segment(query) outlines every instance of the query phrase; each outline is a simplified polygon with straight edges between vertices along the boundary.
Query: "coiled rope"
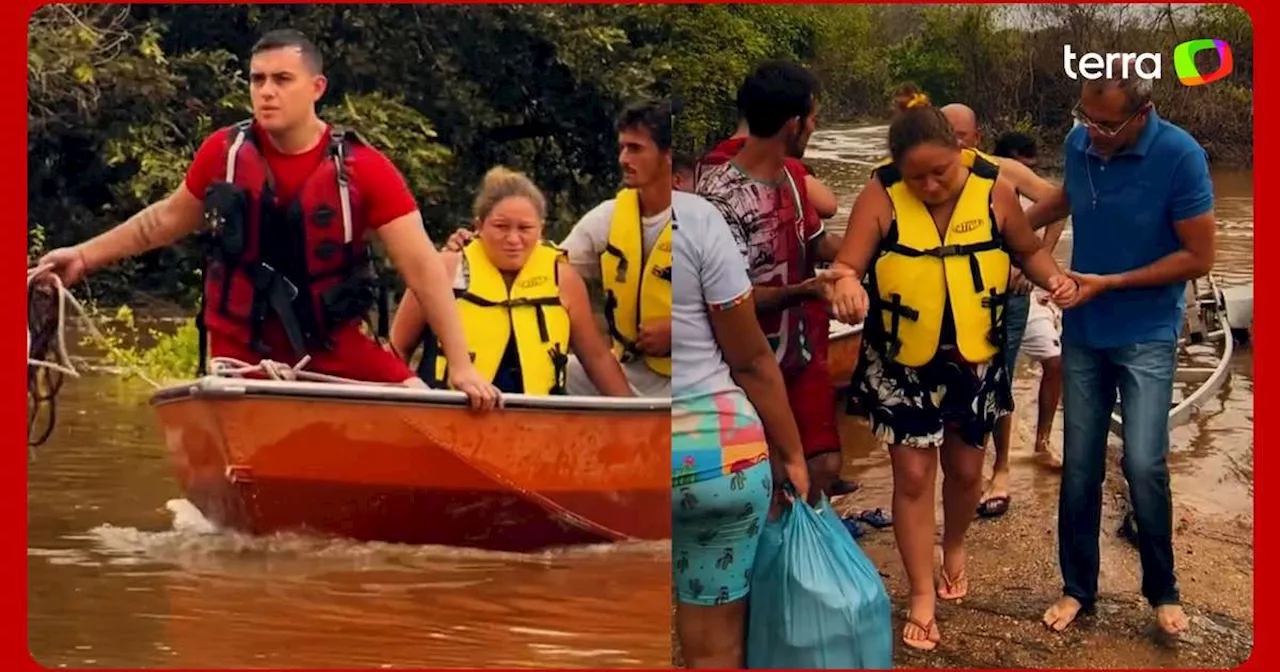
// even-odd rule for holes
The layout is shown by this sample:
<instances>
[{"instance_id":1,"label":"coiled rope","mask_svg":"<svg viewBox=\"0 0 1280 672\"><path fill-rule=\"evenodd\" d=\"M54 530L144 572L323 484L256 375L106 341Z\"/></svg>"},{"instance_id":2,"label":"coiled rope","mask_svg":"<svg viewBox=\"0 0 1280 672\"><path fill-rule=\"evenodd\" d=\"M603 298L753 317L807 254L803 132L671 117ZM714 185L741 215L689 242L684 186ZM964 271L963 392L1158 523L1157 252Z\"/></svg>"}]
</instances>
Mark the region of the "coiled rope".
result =
<instances>
[{"instance_id":1,"label":"coiled rope","mask_svg":"<svg viewBox=\"0 0 1280 672\"><path fill-rule=\"evenodd\" d=\"M95 324L84 305L66 288L59 275L50 272L54 266L46 264L27 269L27 338L28 438L29 458L34 459L35 448L48 441L56 424L57 414L56 398L66 377L79 378L81 374L68 352L66 342L68 304L98 343L107 340ZM255 365L232 358L217 357L210 359L211 375L226 377L262 376L269 379L394 386L394 383L372 383L304 370L311 359L308 355L293 366L267 358ZM129 371L157 389L163 386L137 369ZM47 419L42 427L36 427L42 414Z\"/></svg>"},{"instance_id":2,"label":"coiled rope","mask_svg":"<svg viewBox=\"0 0 1280 672\"><path fill-rule=\"evenodd\" d=\"M65 337L68 301L92 332L101 339L101 334L89 318L84 307L64 286L59 276L49 272L53 267L47 264L28 269L27 282L27 333L28 360L27 377L28 399L28 436L29 458L34 460L34 448L48 441L56 422L56 397L66 375L77 379L80 375L67 351ZM47 425L38 432L36 425L42 407L47 409Z\"/></svg>"}]
</instances>

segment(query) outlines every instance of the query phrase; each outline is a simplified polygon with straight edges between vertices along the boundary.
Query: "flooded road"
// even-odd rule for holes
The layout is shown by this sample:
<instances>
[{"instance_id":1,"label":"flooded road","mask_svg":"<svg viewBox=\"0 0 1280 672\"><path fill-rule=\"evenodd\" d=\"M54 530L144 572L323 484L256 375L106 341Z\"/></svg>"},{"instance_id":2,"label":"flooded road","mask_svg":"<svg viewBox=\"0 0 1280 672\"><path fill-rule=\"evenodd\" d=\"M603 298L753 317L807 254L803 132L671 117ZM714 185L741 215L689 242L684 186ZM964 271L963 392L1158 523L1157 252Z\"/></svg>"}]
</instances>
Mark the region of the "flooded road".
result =
<instances>
[{"instance_id":1,"label":"flooded road","mask_svg":"<svg viewBox=\"0 0 1280 672\"><path fill-rule=\"evenodd\" d=\"M227 668L478 667L533 668L666 667L670 659L669 543L587 548L524 556L477 551L358 543L284 536L255 539L214 531L180 495L155 418L146 403L151 388L144 383L93 376L66 382L58 399L58 426L29 469L29 644L35 660L49 668Z\"/></svg>"},{"instance_id":2,"label":"flooded road","mask_svg":"<svg viewBox=\"0 0 1280 672\"><path fill-rule=\"evenodd\" d=\"M1171 431L1170 465L1175 513L1175 553L1182 597L1194 624L1190 635L1177 649L1158 646L1146 635L1151 613L1139 595L1140 571L1136 550L1115 535L1125 508L1119 466L1120 441L1113 435L1103 516L1101 595L1099 614L1062 635L1050 635L1038 621L1044 610L1061 593L1056 541L1058 473L1039 466L1032 458L1040 368L1022 358L1015 384L1015 429L1011 458L1011 510L1001 519L975 522L969 533L971 594L959 604L941 604L938 614L943 640L936 655L920 655L900 645L896 660L898 667L1234 667L1248 657L1252 645L1253 595L1253 369L1249 347L1237 345L1229 380L1190 422ZM839 234L872 164L887 155L884 125L849 129L820 130L811 141L805 159L837 193L842 210L826 225ZM1220 242L1214 274L1223 288L1251 284L1253 273L1253 191L1251 171L1214 171ZM861 490L837 502L846 513L879 506L890 511L892 486L887 451L877 443L862 420L845 416L840 419L845 458L844 477L862 484ZM859 542L884 573L896 610L906 609L907 585L891 529L868 531ZM1065 265L1069 262L1071 231L1068 227L1054 255ZM1061 411L1053 432L1054 448L1061 454Z\"/></svg>"}]
</instances>

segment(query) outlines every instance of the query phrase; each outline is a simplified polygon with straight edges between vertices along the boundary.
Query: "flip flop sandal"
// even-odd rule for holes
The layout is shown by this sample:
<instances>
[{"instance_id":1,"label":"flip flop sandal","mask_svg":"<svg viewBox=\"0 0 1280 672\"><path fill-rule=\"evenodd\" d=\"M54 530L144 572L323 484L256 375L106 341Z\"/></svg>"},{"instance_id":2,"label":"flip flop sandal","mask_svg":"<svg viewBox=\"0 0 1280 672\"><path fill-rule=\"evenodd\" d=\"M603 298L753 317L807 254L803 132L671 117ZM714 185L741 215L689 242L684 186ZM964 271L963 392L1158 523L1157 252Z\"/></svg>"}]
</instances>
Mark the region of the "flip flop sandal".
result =
<instances>
[{"instance_id":1,"label":"flip flop sandal","mask_svg":"<svg viewBox=\"0 0 1280 672\"><path fill-rule=\"evenodd\" d=\"M949 577L945 569L940 569L939 573L939 577L942 584L942 590L937 591L939 599L948 600L958 600L967 596L968 590L966 573L963 570L958 576L953 579ZM964 585L964 590L958 594L954 594L955 587ZM944 591L950 594L944 597L942 594Z\"/></svg>"},{"instance_id":2,"label":"flip flop sandal","mask_svg":"<svg viewBox=\"0 0 1280 672\"><path fill-rule=\"evenodd\" d=\"M865 535L865 530L856 518L850 517L844 518L841 521L854 539L858 539Z\"/></svg>"},{"instance_id":3,"label":"flip flop sandal","mask_svg":"<svg viewBox=\"0 0 1280 672\"><path fill-rule=\"evenodd\" d=\"M877 529L883 529L889 527L893 524L892 517L880 508L872 510L864 510L857 516L857 520L868 524Z\"/></svg>"},{"instance_id":4,"label":"flip flop sandal","mask_svg":"<svg viewBox=\"0 0 1280 672\"><path fill-rule=\"evenodd\" d=\"M986 518L994 518L1004 515L1009 509L1011 498L1007 496L999 496L990 498L980 504L977 510L978 517Z\"/></svg>"},{"instance_id":5,"label":"flip flop sandal","mask_svg":"<svg viewBox=\"0 0 1280 672\"><path fill-rule=\"evenodd\" d=\"M924 638L920 639L912 639L907 637L906 632L906 627L904 626L902 637L903 643L907 646L920 651L932 651L937 647L938 643L929 638L936 627L936 617L925 624L920 623L919 621L908 616L906 619L907 623L915 626L925 633Z\"/></svg>"}]
</instances>

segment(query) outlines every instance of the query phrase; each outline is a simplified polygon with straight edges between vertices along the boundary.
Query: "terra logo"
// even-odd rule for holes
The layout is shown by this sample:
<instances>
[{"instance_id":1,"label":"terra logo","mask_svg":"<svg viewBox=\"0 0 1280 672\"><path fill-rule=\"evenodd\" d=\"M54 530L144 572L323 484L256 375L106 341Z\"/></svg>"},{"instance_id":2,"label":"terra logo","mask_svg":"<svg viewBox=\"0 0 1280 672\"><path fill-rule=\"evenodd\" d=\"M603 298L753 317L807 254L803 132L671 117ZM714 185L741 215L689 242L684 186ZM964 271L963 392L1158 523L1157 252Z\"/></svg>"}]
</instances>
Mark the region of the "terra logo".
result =
<instances>
[{"instance_id":1,"label":"terra logo","mask_svg":"<svg viewBox=\"0 0 1280 672\"><path fill-rule=\"evenodd\" d=\"M1105 77L1109 79L1125 79L1134 76L1147 80L1160 79L1162 70L1162 53L1104 53L1087 52L1077 55L1070 45L1064 45L1064 72L1074 80L1082 76L1086 79L1093 80ZM1197 86L1223 79L1233 71L1233 60L1230 45L1220 39L1197 39L1178 44L1174 49L1174 68L1180 82L1186 86ZM1210 49L1216 49L1219 64L1217 69L1207 74L1200 72L1195 63L1195 54Z\"/></svg>"}]
</instances>

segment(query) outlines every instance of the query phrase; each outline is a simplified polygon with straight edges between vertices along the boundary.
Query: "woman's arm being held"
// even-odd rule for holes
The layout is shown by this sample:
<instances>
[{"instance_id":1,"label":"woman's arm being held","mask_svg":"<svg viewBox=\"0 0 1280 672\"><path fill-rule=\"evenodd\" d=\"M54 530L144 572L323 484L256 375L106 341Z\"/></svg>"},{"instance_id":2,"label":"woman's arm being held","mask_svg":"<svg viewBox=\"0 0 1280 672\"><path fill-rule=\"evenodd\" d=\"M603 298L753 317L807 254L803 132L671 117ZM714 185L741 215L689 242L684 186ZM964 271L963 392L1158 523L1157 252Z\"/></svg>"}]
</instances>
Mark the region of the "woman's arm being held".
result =
<instances>
[{"instance_id":1,"label":"woman's arm being held","mask_svg":"<svg viewBox=\"0 0 1280 672\"><path fill-rule=\"evenodd\" d=\"M881 214L889 202L887 193L874 176L859 194L852 208L840 249L832 266L833 270L849 272L848 276L835 281L831 291L831 304L835 318L849 324L857 324L866 317L869 301L862 283L882 236L880 224Z\"/></svg>"},{"instance_id":2,"label":"woman's arm being held","mask_svg":"<svg viewBox=\"0 0 1280 672\"><path fill-rule=\"evenodd\" d=\"M1076 285L1061 269L1041 240L1032 230L1013 187L1006 182L997 182L993 190L993 196L997 213L1003 221L1002 235L1012 255L1017 258L1024 273L1033 283L1049 292L1057 303L1068 301L1075 295Z\"/></svg>"}]
</instances>

